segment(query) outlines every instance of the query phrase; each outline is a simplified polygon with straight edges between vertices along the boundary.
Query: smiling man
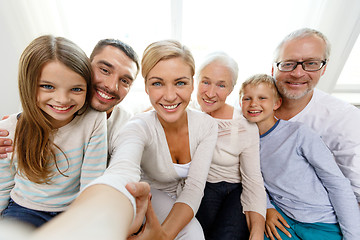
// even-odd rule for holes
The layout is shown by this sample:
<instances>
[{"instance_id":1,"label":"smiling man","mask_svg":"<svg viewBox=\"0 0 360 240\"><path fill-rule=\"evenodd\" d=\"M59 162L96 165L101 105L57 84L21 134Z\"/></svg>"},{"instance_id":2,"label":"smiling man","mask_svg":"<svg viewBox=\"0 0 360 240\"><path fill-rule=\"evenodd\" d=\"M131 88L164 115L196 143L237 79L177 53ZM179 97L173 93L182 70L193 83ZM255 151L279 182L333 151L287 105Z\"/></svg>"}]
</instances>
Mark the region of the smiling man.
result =
<instances>
[{"instance_id":1,"label":"smiling man","mask_svg":"<svg viewBox=\"0 0 360 240\"><path fill-rule=\"evenodd\" d=\"M327 39L321 32L311 29L306 28L295 31L290 34L280 43L275 52L274 63L272 69L272 74L276 81L276 85L283 99L282 104L276 112L276 117L285 120L303 122L319 133L326 144L333 154L338 165L343 173L350 181L358 202L360 201L360 110L348 103L342 101L320 90L315 88L321 77L325 72L330 54L330 44Z\"/></svg>"},{"instance_id":2,"label":"smiling man","mask_svg":"<svg viewBox=\"0 0 360 240\"><path fill-rule=\"evenodd\" d=\"M117 104L123 100L129 91L131 86L139 71L138 57L132 48L118 40L106 39L98 42L93 51L90 57L92 68L94 72L93 87L92 92L91 107L99 111L106 111L108 116L109 117Z\"/></svg>"}]
</instances>

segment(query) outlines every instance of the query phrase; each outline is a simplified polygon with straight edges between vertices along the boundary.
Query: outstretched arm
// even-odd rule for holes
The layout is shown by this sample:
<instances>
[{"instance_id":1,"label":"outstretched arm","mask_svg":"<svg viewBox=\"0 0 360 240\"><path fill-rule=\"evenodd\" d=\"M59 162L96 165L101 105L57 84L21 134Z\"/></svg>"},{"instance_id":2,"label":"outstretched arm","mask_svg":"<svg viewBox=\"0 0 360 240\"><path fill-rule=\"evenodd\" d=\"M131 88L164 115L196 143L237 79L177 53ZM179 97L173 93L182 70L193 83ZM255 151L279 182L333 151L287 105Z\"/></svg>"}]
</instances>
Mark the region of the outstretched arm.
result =
<instances>
[{"instance_id":1,"label":"outstretched arm","mask_svg":"<svg viewBox=\"0 0 360 240\"><path fill-rule=\"evenodd\" d=\"M131 203L125 195L113 188L107 185L97 184L85 189L73 203L69 209L44 225L40 228L31 236L30 240L45 240L49 239L58 240L63 239L74 240L79 239L98 240L96 239L111 240L126 239L130 225L133 219L133 208Z\"/></svg>"}]
</instances>

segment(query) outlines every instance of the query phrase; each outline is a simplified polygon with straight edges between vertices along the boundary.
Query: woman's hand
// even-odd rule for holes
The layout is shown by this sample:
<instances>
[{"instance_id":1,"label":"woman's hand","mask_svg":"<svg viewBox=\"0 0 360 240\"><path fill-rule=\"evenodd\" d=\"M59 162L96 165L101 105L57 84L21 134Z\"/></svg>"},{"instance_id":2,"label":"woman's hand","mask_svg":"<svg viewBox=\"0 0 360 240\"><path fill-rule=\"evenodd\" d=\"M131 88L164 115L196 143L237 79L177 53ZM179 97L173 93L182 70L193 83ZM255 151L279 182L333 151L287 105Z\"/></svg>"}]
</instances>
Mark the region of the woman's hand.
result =
<instances>
[{"instance_id":1,"label":"woman's hand","mask_svg":"<svg viewBox=\"0 0 360 240\"><path fill-rule=\"evenodd\" d=\"M129 231L129 235L130 235L137 232L140 228L143 222L148 206L148 202L150 201L151 197L150 190L150 186L148 183L144 182L133 182L128 184L127 183L126 188L135 199L136 203L136 214L135 218L130 227Z\"/></svg>"},{"instance_id":2,"label":"woman's hand","mask_svg":"<svg viewBox=\"0 0 360 240\"><path fill-rule=\"evenodd\" d=\"M150 200L149 198L147 209L145 216L146 216L146 220L145 224L142 229L137 235L131 236L126 239L130 240L154 240L152 239L163 240L168 239L161 225L158 220L156 215L152 207L152 205Z\"/></svg>"}]
</instances>

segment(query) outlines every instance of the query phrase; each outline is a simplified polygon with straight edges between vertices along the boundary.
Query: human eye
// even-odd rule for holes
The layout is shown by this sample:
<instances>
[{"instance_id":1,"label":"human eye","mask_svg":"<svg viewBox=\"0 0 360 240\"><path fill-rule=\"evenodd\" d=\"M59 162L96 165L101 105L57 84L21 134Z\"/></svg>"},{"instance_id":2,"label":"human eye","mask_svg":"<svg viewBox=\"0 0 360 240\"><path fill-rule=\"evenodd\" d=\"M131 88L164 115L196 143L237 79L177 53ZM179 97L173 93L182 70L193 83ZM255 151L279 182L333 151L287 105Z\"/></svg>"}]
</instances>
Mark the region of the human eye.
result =
<instances>
[{"instance_id":1,"label":"human eye","mask_svg":"<svg viewBox=\"0 0 360 240\"><path fill-rule=\"evenodd\" d=\"M79 87L74 87L76 88L72 88L71 91L76 92L81 92L85 90Z\"/></svg>"},{"instance_id":2,"label":"human eye","mask_svg":"<svg viewBox=\"0 0 360 240\"><path fill-rule=\"evenodd\" d=\"M308 67L318 67L320 65L320 61L314 61L316 60L312 61L305 61L304 64Z\"/></svg>"},{"instance_id":3,"label":"human eye","mask_svg":"<svg viewBox=\"0 0 360 240\"><path fill-rule=\"evenodd\" d=\"M205 80L204 80L200 83L207 85L211 84L208 82L210 81Z\"/></svg>"},{"instance_id":4,"label":"human eye","mask_svg":"<svg viewBox=\"0 0 360 240\"><path fill-rule=\"evenodd\" d=\"M225 84L219 84L218 86L221 88L225 88L226 87Z\"/></svg>"},{"instance_id":5,"label":"human eye","mask_svg":"<svg viewBox=\"0 0 360 240\"><path fill-rule=\"evenodd\" d=\"M287 62L282 62L280 63L281 67L288 68L293 67L295 64L295 62L289 61L285 61Z\"/></svg>"},{"instance_id":6,"label":"human eye","mask_svg":"<svg viewBox=\"0 0 360 240\"><path fill-rule=\"evenodd\" d=\"M150 85L158 87L163 85L159 82L154 82Z\"/></svg>"},{"instance_id":7,"label":"human eye","mask_svg":"<svg viewBox=\"0 0 360 240\"><path fill-rule=\"evenodd\" d=\"M186 85L186 83L182 81L178 81L177 83L176 81L176 86L182 86Z\"/></svg>"},{"instance_id":8,"label":"human eye","mask_svg":"<svg viewBox=\"0 0 360 240\"><path fill-rule=\"evenodd\" d=\"M315 71L320 69L321 67L321 61L317 60L307 60L309 61L304 61L304 64L303 62L305 70Z\"/></svg>"},{"instance_id":9,"label":"human eye","mask_svg":"<svg viewBox=\"0 0 360 240\"><path fill-rule=\"evenodd\" d=\"M107 75L110 74L109 70L105 68L101 67L99 67L99 68L102 73Z\"/></svg>"},{"instance_id":10,"label":"human eye","mask_svg":"<svg viewBox=\"0 0 360 240\"><path fill-rule=\"evenodd\" d=\"M54 89L55 88L51 85L47 84L41 84L40 87L45 89L50 90Z\"/></svg>"},{"instance_id":11,"label":"human eye","mask_svg":"<svg viewBox=\"0 0 360 240\"><path fill-rule=\"evenodd\" d=\"M243 96L242 101L249 101L251 99L248 97L244 97Z\"/></svg>"},{"instance_id":12,"label":"human eye","mask_svg":"<svg viewBox=\"0 0 360 240\"><path fill-rule=\"evenodd\" d=\"M119 80L121 81L121 83L126 86L127 86L131 85L131 81L127 79L123 78Z\"/></svg>"}]
</instances>

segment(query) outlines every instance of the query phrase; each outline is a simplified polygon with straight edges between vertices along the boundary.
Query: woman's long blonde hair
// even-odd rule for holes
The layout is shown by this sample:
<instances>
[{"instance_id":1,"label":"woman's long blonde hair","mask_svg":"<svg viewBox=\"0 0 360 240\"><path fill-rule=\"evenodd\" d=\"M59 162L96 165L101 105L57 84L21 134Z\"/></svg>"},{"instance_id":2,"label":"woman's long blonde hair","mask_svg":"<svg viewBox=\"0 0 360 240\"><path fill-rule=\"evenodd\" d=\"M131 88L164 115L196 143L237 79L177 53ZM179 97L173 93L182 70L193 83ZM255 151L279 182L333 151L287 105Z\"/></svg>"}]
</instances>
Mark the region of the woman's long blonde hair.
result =
<instances>
[{"instance_id":1,"label":"woman's long blonde hair","mask_svg":"<svg viewBox=\"0 0 360 240\"><path fill-rule=\"evenodd\" d=\"M52 165L54 164L59 172L63 174L58 168L54 151L56 147L62 152L60 148L54 144L53 139L54 128L44 112L37 106L37 100L38 82L43 66L50 61L58 61L62 63L70 69L84 78L87 83L87 88L86 101L88 103L91 84L92 74L91 66L88 58L84 52L74 43L62 37L56 37L49 35L44 35L33 40L26 48L20 57L18 78L19 94L23 111L18 118L14 139L15 152L17 157L18 164L17 169L18 173L26 177L31 181L37 183L48 183L53 175ZM86 102L83 109L87 107Z\"/></svg>"}]
</instances>

